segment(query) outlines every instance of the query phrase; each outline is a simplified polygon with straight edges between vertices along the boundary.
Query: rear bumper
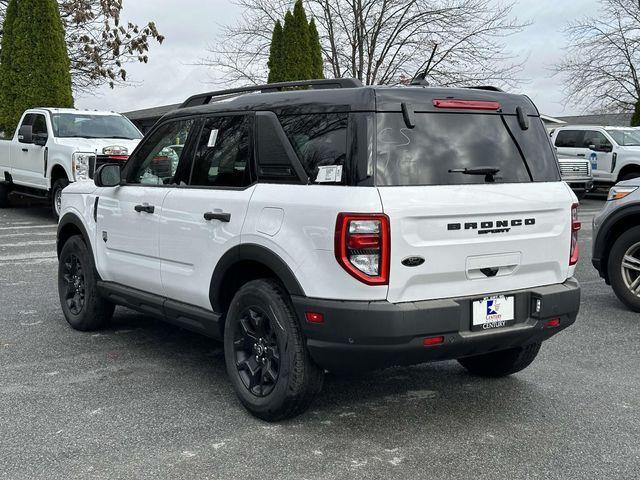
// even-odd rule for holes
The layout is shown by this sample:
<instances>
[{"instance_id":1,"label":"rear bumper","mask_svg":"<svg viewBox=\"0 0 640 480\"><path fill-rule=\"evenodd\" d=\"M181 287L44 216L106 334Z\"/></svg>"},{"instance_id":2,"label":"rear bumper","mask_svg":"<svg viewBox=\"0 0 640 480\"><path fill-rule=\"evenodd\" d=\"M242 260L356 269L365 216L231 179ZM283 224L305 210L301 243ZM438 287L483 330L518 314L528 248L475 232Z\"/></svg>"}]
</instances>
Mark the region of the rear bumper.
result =
<instances>
[{"instance_id":1,"label":"rear bumper","mask_svg":"<svg viewBox=\"0 0 640 480\"><path fill-rule=\"evenodd\" d=\"M324 368L335 371L362 371L398 365L409 365L430 361L454 359L522 346L546 340L575 322L580 305L580 286L573 277L564 283L499 294L515 296L515 324L501 329L471 332L472 302L484 296L392 304L385 301L368 302L323 300L304 297L292 297L293 302L307 340L308 349L315 362ZM324 315L324 324L312 324L305 320L305 312L316 312ZM423 338L443 335L445 343L428 347L423 346ZM560 318L560 325L554 328L547 327L546 322L553 318ZM538 315L532 309L536 299L540 299L543 305Z\"/></svg>"}]
</instances>

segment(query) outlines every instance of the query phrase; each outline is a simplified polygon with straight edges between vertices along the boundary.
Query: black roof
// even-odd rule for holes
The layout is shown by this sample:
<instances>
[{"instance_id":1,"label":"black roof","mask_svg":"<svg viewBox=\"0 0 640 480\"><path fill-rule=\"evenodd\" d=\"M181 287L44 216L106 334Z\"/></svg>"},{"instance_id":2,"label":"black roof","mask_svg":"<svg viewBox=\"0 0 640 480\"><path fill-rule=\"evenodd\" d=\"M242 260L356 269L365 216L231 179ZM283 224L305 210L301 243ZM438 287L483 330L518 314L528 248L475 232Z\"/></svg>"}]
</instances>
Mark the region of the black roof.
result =
<instances>
[{"instance_id":1,"label":"black roof","mask_svg":"<svg viewBox=\"0 0 640 480\"><path fill-rule=\"evenodd\" d=\"M425 112L446 111L446 109L435 107L433 103L434 99L450 99L488 101L500 102L501 108L499 112L485 112L494 113L516 114L516 108L520 107L526 115L539 116L538 110L527 96L511 94L484 88L443 88L420 86L354 86L342 88L316 88L303 90L265 91L242 93L242 89L237 89L235 95L229 95L223 91L221 96L216 97L216 92L191 97L182 107L168 113L164 118L172 118L199 114L252 111L272 111L278 114L288 114L374 111L385 112L402 112L402 103L408 104L417 112ZM190 103L193 99L204 100L211 103L184 107ZM467 110L454 110L459 113Z\"/></svg>"}]
</instances>

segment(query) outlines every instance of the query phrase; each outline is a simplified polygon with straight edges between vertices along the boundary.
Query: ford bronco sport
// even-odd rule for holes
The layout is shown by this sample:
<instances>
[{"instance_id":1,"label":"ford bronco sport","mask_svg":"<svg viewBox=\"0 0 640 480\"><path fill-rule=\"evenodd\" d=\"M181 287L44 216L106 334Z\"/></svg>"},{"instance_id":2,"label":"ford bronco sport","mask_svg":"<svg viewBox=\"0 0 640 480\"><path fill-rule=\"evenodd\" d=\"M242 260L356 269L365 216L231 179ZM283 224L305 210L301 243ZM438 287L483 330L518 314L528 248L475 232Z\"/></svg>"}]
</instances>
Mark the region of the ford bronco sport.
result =
<instances>
[{"instance_id":1,"label":"ford bronco sport","mask_svg":"<svg viewBox=\"0 0 640 480\"><path fill-rule=\"evenodd\" d=\"M576 197L561 179L556 157L537 110L528 98L491 89L457 89L414 87L364 87L357 80L343 79L267 85L196 95L159 121L124 166L104 165L96 172L95 183L77 183L64 190L58 231L59 291L63 313L73 328L85 331L105 326L119 304L223 341L228 374L241 402L254 415L274 422L303 412L321 389L324 371L357 371L456 358L471 374L498 378L520 371L533 362L543 342L574 323L579 308L580 286L572 277L578 257ZM170 161L167 151L180 152L176 161Z\"/></svg>"}]
</instances>

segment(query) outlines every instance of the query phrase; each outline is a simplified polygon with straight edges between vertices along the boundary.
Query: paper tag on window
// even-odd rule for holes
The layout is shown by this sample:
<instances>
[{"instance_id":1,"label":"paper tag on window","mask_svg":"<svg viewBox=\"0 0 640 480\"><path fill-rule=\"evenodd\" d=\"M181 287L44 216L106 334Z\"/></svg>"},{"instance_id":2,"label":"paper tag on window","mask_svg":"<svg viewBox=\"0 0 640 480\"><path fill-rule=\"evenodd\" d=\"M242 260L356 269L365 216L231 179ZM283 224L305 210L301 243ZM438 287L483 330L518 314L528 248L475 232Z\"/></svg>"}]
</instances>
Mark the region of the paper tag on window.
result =
<instances>
[{"instance_id":1,"label":"paper tag on window","mask_svg":"<svg viewBox=\"0 0 640 480\"><path fill-rule=\"evenodd\" d=\"M330 183L341 182L342 178L342 165L338 165L334 166L318 166L319 171L316 180L317 183Z\"/></svg>"},{"instance_id":2,"label":"paper tag on window","mask_svg":"<svg viewBox=\"0 0 640 480\"><path fill-rule=\"evenodd\" d=\"M216 146L217 139L219 130L215 129L211 130L209 140L207 146L208 148L212 148Z\"/></svg>"}]
</instances>

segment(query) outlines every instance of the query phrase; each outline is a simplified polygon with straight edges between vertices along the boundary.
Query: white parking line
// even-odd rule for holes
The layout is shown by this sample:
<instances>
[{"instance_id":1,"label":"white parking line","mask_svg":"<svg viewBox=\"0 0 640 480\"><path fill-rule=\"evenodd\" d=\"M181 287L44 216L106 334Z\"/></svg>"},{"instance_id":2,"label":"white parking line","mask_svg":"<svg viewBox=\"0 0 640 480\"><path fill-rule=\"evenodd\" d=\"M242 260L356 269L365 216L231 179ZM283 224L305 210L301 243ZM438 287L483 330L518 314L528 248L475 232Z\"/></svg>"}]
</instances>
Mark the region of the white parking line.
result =
<instances>
[{"instance_id":1,"label":"white parking line","mask_svg":"<svg viewBox=\"0 0 640 480\"><path fill-rule=\"evenodd\" d=\"M44 237L55 237L55 232L28 232L24 233L10 233L0 234L0 238L23 237L35 237L39 236Z\"/></svg>"},{"instance_id":2,"label":"white parking line","mask_svg":"<svg viewBox=\"0 0 640 480\"><path fill-rule=\"evenodd\" d=\"M54 250L52 251L48 251L34 252L22 254L10 255L0 255L0 262L4 262L24 260L41 259L56 258L57 256L56 251Z\"/></svg>"},{"instance_id":3,"label":"white parking line","mask_svg":"<svg viewBox=\"0 0 640 480\"><path fill-rule=\"evenodd\" d=\"M42 240L38 241L27 241L23 242L15 243L4 244L0 243L0 248L5 247L27 247L37 245L56 245L56 240Z\"/></svg>"},{"instance_id":4,"label":"white parking line","mask_svg":"<svg viewBox=\"0 0 640 480\"><path fill-rule=\"evenodd\" d=\"M21 230L30 229L51 228L57 228L57 224L48 224L46 225L37 225L25 226L21 225L15 226L6 226L0 227L0 230Z\"/></svg>"}]
</instances>

